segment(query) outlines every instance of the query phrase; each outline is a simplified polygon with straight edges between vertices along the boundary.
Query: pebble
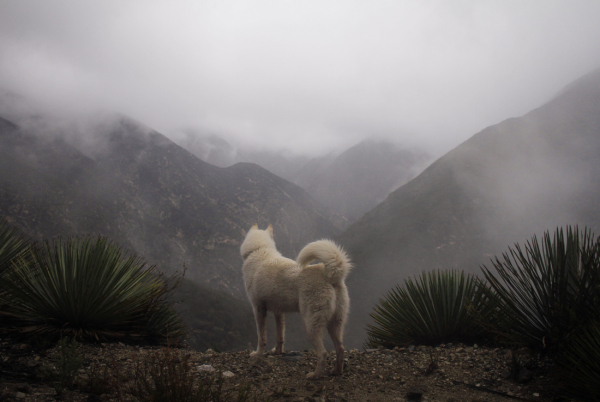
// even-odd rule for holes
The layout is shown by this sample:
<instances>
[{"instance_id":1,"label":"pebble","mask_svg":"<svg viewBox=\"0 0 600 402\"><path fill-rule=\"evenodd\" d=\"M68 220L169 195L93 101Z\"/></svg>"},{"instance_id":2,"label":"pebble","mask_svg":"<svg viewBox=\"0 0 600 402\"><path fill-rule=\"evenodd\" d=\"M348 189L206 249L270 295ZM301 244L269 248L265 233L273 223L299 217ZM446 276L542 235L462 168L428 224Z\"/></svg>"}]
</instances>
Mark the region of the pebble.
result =
<instances>
[{"instance_id":1,"label":"pebble","mask_svg":"<svg viewBox=\"0 0 600 402\"><path fill-rule=\"evenodd\" d=\"M215 371L215 369L212 365L208 365L204 364L206 365L200 365L197 367L198 371L204 371L211 372Z\"/></svg>"}]
</instances>

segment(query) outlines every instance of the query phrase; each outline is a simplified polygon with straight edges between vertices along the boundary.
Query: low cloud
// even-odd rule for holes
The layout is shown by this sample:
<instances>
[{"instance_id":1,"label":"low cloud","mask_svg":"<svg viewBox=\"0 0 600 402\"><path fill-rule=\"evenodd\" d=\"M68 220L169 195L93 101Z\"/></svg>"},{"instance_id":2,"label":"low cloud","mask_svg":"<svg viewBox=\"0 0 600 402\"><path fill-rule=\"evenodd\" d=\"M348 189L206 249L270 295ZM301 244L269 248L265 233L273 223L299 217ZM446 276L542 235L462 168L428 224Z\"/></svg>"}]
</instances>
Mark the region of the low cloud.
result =
<instances>
[{"instance_id":1,"label":"low cloud","mask_svg":"<svg viewBox=\"0 0 600 402\"><path fill-rule=\"evenodd\" d=\"M194 127L258 146L292 149L300 153L324 153L354 144L365 137L379 136L426 147L432 152L445 152L483 128L513 116L519 116L547 101L566 84L600 65L600 3L584 1L410 2L269 1L243 2L183 2L109 1L85 3L70 1L36 3L3 1L0 23L0 86L31 98L60 113L88 113L98 108L122 112L166 134L185 127Z\"/></svg>"}]
</instances>

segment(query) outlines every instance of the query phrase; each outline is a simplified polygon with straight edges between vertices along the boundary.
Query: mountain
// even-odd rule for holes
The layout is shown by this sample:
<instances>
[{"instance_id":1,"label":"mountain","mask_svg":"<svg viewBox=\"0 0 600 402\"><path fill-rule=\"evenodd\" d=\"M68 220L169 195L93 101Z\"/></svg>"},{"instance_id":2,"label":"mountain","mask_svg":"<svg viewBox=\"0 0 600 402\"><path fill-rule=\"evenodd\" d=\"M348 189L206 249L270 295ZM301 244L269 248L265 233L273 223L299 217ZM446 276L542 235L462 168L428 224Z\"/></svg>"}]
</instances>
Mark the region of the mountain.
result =
<instances>
[{"instance_id":1,"label":"mountain","mask_svg":"<svg viewBox=\"0 0 600 402\"><path fill-rule=\"evenodd\" d=\"M293 182L298 172L307 162L309 158L305 156L297 155L289 151L277 151L254 149L232 145L226 140L218 135L205 133L199 130L185 130L182 132L175 132L170 135L176 143L196 156L206 162L221 167L228 167L240 162L254 163L281 177Z\"/></svg>"},{"instance_id":2,"label":"mountain","mask_svg":"<svg viewBox=\"0 0 600 402\"><path fill-rule=\"evenodd\" d=\"M408 276L435 269L458 269L479 274L481 264L489 264L491 257L505 251L509 244L522 243L533 235L567 224L586 225L600 235L600 73L597 69L569 86L548 103L522 117L510 119L485 129L437 160L414 179L390 194L384 201L348 228L338 239L346 247L356 266L348 280L352 304L348 336L350 343L356 345L365 340L364 326L369 320L368 314L385 292Z\"/></svg>"},{"instance_id":3,"label":"mountain","mask_svg":"<svg viewBox=\"0 0 600 402\"><path fill-rule=\"evenodd\" d=\"M240 267L242 263L239 247L247 229L255 222L263 227L273 223L277 244L283 254L294 258L305 243L324 237L331 237L341 232L333 221L340 220L311 198L306 191L254 164L242 163L226 168L220 168L204 162L157 132L123 116L115 116L87 126L82 136L64 130L47 130L48 124L21 124L0 119L0 215L36 239L59 235L100 234L108 237L168 272L181 271L185 262L188 278L225 291L242 300L246 299Z\"/></svg>"},{"instance_id":4,"label":"mountain","mask_svg":"<svg viewBox=\"0 0 600 402\"><path fill-rule=\"evenodd\" d=\"M319 202L347 218L352 222L384 200L388 194L414 177L424 166L428 159L427 155L420 151L407 149L385 140L368 139L350 148L338 156L329 155L311 160L297 175L294 182L304 188Z\"/></svg>"},{"instance_id":5,"label":"mountain","mask_svg":"<svg viewBox=\"0 0 600 402\"><path fill-rule=\"evenodd\" d=\"M331 153L311 159L305 156L296 155L290 152L252 149L232 145L221 137L196 130L188 130L183 132L172 134L174 141L204 161L220 167L227 167L239 162L248 162L255 163L275 174L300 186L310 193L313 198L330 209L347 218L347 224L355 221L386 198L389 193L416 176L430 161L429 156L422 151L403 147L386 140L369 139L355 145L338 155Z\"/></svg>"}]
</instances>

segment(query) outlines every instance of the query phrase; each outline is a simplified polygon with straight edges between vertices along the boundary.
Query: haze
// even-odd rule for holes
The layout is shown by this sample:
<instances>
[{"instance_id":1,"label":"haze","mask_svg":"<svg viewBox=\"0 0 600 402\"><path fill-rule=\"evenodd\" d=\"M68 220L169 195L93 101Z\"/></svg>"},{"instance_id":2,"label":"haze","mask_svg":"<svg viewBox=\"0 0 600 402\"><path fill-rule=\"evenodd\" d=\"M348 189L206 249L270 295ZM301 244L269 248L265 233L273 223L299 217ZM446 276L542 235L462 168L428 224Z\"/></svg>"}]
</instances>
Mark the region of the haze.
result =
<instances>
[{"instance_id":1,"label":"haze","mask_svg":"<svg viewBox=\"0 0 600 402\"><path fill-rule=\"evenodd\" d=\"M447 151L485 127L525 113L549 100L568 83L600 65L600 2L588 1L298 1L98 1L0 1L0 87L31 99L54 113L80 115L102 109L126 114L168 135L190 127L250 145L313 155L347 147L366 137L380 137L411 145L423 146L435 155Z\"/></svg>"}]
</instances>

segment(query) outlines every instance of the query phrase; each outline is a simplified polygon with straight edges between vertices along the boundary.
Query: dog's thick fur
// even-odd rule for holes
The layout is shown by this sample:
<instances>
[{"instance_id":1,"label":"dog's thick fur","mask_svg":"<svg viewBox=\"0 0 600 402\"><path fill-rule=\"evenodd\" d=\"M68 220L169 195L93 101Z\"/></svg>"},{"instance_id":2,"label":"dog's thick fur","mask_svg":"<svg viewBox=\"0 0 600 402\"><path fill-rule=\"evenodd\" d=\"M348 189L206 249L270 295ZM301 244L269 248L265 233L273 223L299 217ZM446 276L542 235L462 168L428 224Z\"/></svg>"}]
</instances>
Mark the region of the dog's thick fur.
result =
<instances>
[{"instance_id":1,"label":"dog's thick fur","mask_svg":"<svg viewBox=\"0 0 600 402\"><path fill-rule=\"evenodd\" d=\"M284 313L299 312L304 322L309 339L315 348L318 358L316 370L306 376L310 379L318 379L324 375L327 354L323 342L324 331L328 330L336 350L336 364L330 375L341 375L343 368L344 350L343 343L343 331L349 308L349 297L344 280L352 266L346 253L330 240L320 240L309 244L302 249L296 261L284 257L277 251L273 237L273 229L271 225L265 230L260 230L256 224L249 230L241 247L241 253L244 261L243 272L247 294L253 306L258 331L258 346L253 355L263 355L266 345L266 319L268 311L273 311L276 322L276 354L283 354L284 332ZM315 260L321 261L317 264L308 265Z\"/></svg>"}]
</instances>

